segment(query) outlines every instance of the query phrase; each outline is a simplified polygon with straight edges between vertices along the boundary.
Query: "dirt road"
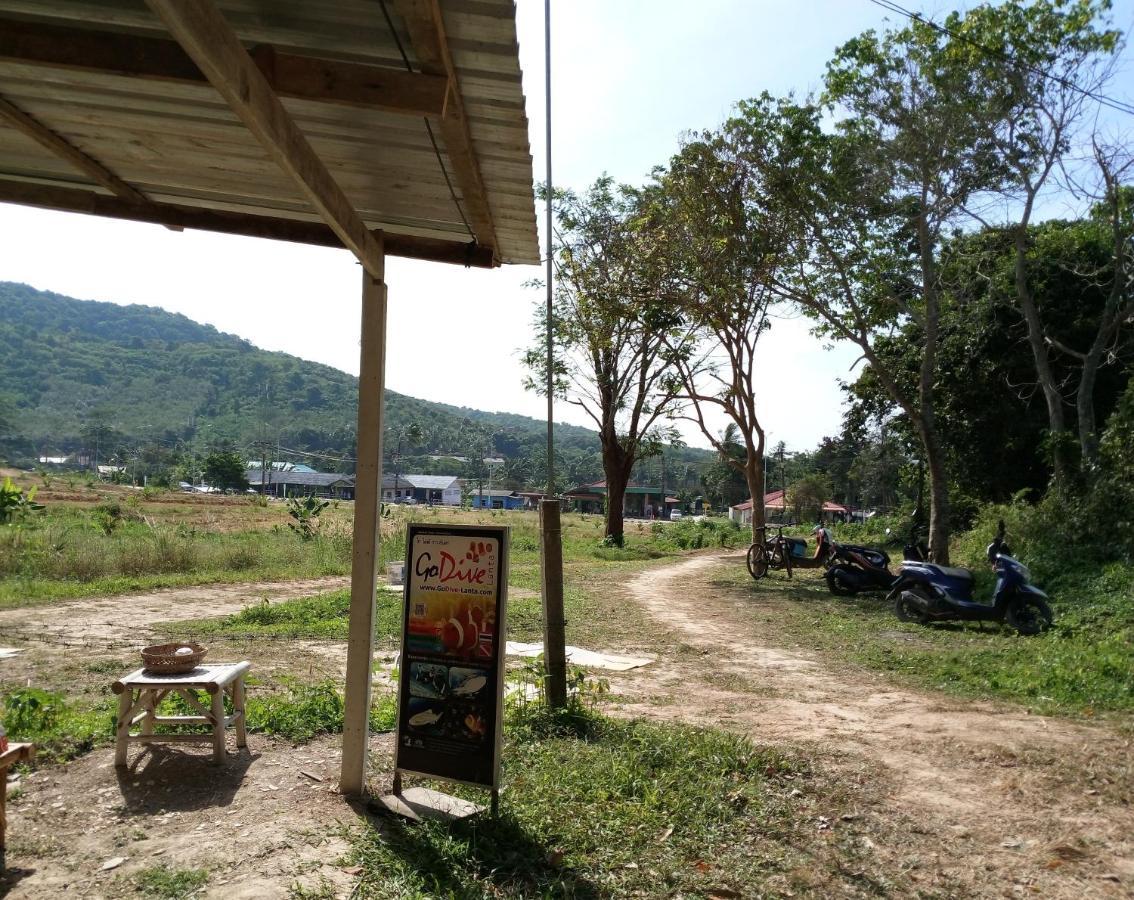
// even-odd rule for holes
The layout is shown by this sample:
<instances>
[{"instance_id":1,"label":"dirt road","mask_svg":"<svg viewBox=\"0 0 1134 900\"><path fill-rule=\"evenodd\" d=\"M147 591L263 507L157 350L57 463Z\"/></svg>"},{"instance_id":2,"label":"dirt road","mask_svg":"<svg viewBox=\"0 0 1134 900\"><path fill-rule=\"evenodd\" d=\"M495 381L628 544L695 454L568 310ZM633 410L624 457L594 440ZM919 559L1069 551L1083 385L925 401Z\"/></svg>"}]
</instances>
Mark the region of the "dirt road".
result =
<instances>
[{"instance_id":1,"label":"dirt road","mask_svg":"<svg viewBox=\"0 0 1134 900\"><path fill-rule=\"evenodd\" d=\"M164 589L142 594L83 599L0 611L0 636L11 638L43 638L60 641L128 641L136 644L139 632L145 632L148 626L167 621L201 619L234 614L249 605L265 601L276 602L346 587L350 581L345 576L299 581L201 585L183 588Z\"/></svg>"},{"instance_id":2,"label":"dirt road","mask_svg":"<svg viewBox=\"0 0 1134 900\"><path fill-rule=\"evenodd\" d=\"M736 557L703 556L640 574L627 585L627 593L682 645L669 661L640 671L624 684L631 714L716 724L743 731L759 742L813 742L833 774L855 779L876 802L851 831L868 831L872 818L879 827L874 849L933 893L961 891L978 896L1113 897L1134 895L1134 812L1131 808L1131 740L1108 728L1027 714L1017 708L965 701L893 687L871 673L777 644L775 600L759 600L709 584L716 566L741 564Z\"/></svg>"}]
</instances>

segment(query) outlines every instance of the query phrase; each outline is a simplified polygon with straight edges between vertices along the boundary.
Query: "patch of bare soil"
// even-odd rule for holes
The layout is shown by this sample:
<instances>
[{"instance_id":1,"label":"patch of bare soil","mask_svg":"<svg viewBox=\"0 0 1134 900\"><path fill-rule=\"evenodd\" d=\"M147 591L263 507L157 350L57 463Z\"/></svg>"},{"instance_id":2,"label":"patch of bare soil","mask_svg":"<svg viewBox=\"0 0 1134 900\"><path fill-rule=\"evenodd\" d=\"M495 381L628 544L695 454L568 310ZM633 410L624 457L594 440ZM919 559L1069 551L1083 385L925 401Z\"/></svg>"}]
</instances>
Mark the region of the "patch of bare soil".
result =
<instances>
[{"instance_id":1,"label":"patch of bare soil","mask_svg":"<svg viewBox=\"0 0 1134 900\"><path fill-rule=\"evenodd\" d=\"M132 749L128 769L115 769L112 749L99 750L62 767L50 767L23 777L19 795L9 806L8 870L0 878L0 895L12 898L101 898L137 896L137 879L149 868L207 870L208 885L193 898L285 898L294 884L322 896L347 897L358 877L342 859L349 846L347 830L366 819L337 793L340 738L321 738L300 747L253 734L249 750L230 751L225 767L212 766L208 752L187 751L176 745L159 745L143 751ZM390 736L373 740L373 760L390 757Z\"/></svg>"},{"instance_id":2,"label":"patch of bare soil","mask_svg":"<svg viewBox=\"0 0 1134 900\"><path fill-rule=\"evenodd\" d=\"M265 602L273 603L339 589L349 585L349 577L328 577L298 581L200 585L183 588L163 589L147 593L65 601L48 606L22 607L0 611L0 635L7 639L111 642L121 640L134 642L154 624L175 620L191 620L230 615L251 604Z\"/></svg>"},{"instance_id":3,"label":"patch of bare soil","mask_svg":"<svg viewBox=\"0 0 1134 900\"><path fill-rule=\"evenodd\" d=\"M628 714L719 725L743 732L763 743L808 742L832 773L862 784L863 814L821 821L819 828L844 831L846 840L862 843L890 869L934 896L1128 897L1134 895L1134 812L1131 808L1131 741L1106 727L1031 715L1017 709L897 689L871 673L833 664L811 653L777 645L774 601L753 601L708 584L716 566L744 564L739 557L701 556L640 574L627 585L628 595L672 634L672 651L657 665L612 680Z\"/></svg>"}]
</instances>

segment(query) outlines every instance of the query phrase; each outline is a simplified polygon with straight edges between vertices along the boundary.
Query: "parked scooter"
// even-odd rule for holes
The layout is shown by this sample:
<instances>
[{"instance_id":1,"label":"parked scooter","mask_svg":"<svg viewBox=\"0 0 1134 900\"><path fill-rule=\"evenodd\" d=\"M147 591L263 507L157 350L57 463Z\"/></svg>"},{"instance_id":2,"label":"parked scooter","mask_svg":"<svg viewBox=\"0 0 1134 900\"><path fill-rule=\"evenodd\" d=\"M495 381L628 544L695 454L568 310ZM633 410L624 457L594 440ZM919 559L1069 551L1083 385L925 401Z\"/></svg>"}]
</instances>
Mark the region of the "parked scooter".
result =
<instances>
[{"instance_id":1,"label":"parked scooter","mask_svg":"<svg viewBox=\"0 0 1134 900\"><path fill-rule=\"evenodd\" d=\"M1001 520L995 540L988 546L986 554L997 575L991 606L973 599L974 578L967 569L947 567L919 560L907 560L902 564L898 578L886 600L894 602L895 614L903 621L916 621L922 624L948 620L1006 622L1022 635L1036 635L1052 626L1053 614L1046 594L1030 583L1030 573L1025 565L1010 556L1010 549L1004 540L1005 528Z\"/></svg>"},{"instance_id":2,"label":"parked scooter","mask_svg":"<svg viewBox=\"0 0 1134 900\"><path fill-rule=\"evenodd\" d=\"M856 545L833 543L830 564L825 576L829 591L833 594L841 596L852 596L861 592L887 590L893 586L896 576L889 570L890 556L882 550Z\"/></svg>"}]
</instances>

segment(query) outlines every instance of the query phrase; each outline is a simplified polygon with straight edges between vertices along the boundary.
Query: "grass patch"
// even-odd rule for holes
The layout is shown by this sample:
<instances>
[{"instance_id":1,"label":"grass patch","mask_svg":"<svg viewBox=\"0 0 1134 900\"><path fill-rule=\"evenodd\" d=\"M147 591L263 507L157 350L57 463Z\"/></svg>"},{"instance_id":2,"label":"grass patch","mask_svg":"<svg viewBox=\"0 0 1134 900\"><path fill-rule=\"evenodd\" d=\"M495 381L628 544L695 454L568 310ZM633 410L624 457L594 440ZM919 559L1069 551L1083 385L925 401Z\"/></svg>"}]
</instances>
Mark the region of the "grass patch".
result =
<instances>
[{"instance_id":1,"label":"grass patch","mask_svg":"<svg viewBox=\"0 0 1134 900\"><path fill-rule=\"evenodd\" d=\"M142 870L134 876L134 882L137 889L144 897L160 900L182 900L208 883L208 871L203 869L178 869L164 865L156 865Z\"/></svg>"},{"instance_id":2,"label":"grass patch","mask_svg":"<svg viewBox=\"0 0 1134 900\"><path fill-rule=\"evenodd\" d=\"M530 706L510 717L505 755L505 794L500 818L468 821L454 826L388 824L359 838L353 852L364 868L360 897L440 896L462 898L505 896L509 897L705 896L715 889L725 896L754 896L771 874L784 874L799 854L791 845L792 817L783 797L808 774L806 765L773 749L754 745L744 738L716 730L615 721L581 710L555 717L540 706Z\"/></svg>"},{"instance_id":3,"label":"grass patch","mask_svg":"<svg viewBox=\"0 0 1134 900\"><path fill-rule=\"evenodd\" d=\"M340 590L273 604L265 602L247 607L240 612L221 618L172 623L167 627L177 633L200 637L217 636L229 638L251 638L263 636L341 640L347 637L350 590ZM395 641L399 638L401 622L401 593L379 590L377 598L376 641Z\"/></svg>"},{"instance_id":4,"label":"grass patch","mask_svg":"<svg viewBox=\"0 0 1134 900\"><path fill-rule=\"evenodd\" d=\"M337 682L329 679L312 685L289 681L282 692L258 696L250 693L245 701L249 730L282 737L295 743L303 743L320 734L337 734L342 732L344 699ZM374 695L370 713L370 729L376 732L391 731L395 724L397 698L392 692Z\"/></svg>"},{"instance_id":5,"label":"grass patch","mask_svg":"<svg viewBox=\"0 0 1134 900\"><path fill-rule=\"evenodd\" d=\"M62 694L26 686L4 696L2 719L10 741L33 742L36 746L37 757L40 762L65 761L83 755L98 745L111 741L114 728L114 704L108 699L92 706L68 701Z\"/></svg>"},{"instance_id":6,"label":"grass patch","mask_svg":"<svg viewBox=\"0 0 1134 900\"><path fill-rule=\"evenodd\" d=\"M901 623L879 593L848 599L832 597L816 573L799 573L792 583L774 575L754 583L743 569L720 576L716 583L762 598L780 600L771 612L755 603L752 611L766 619L765 625L787 634L793 643L846 659L911 685L971 698L1005 700L1025 705L1037 713L1087 714L1134 711L1134 681L1131 677L1131 661L1134 657L1134 567L1116 563L1092 575L1077 573L1048 585L1056 618L1052 631L1035 637L1019 637L1012 629L989 623L947 623L929 626ZM978 568L977 597L991 597L992 585L989 576Z\"/></svg>"},{"instance_id":7,"label":"grass patch","mask_svg":"<svg viewBox=\"0 0 1134 900\"><path fill-rule=\"evenodd\" d=\"M341 733L343 729L344 698L338 682L329 678L312 684L285 677L275 688L256 685L246 695L247 728L252 732L281 737L296 744L304 743L319 735ZM396 723L396 694L392 691L374 693L370 714L370 728L373 733L391 731ZM178 695L171 695L164 699L159 709L159 715L197 715L197 711ZM158 726L159 733L174 730L185 730L185 726ZM226 715L232 712L231 697L224 697ZM191 726L197 731L208 731L208 725Z\"/></svg>"},{"instance_id":8,"label":"grass patch","mask_svg":"<svg viewBox=\"0 0 1134 900\"><path fill-rule=\"evenodd\" d=\"M317 537L305 542L286 528L282 503L262 508L228 498L190 504L142 501L136 496L107 495L100 504L48 502L47 512L25 528L0 530L0 608L88 596L98 596L207 583L232 583L348 575L351 561L353 503L337 503L324 514ZM563 548L566 568L599 564L645 562L700 548L742 546L748 533L724 519L685 520L674 523L628 521L623 548L602 546L603 517L568 513L563 518ZM534 592L539 586L539 535L537 514L518 511L472 511L453 508L401 507L388 509L381 522L380 566L405 556L406 525L411 522L509 525L512 529L511 584Z\"/></svg>"}]
</instances>

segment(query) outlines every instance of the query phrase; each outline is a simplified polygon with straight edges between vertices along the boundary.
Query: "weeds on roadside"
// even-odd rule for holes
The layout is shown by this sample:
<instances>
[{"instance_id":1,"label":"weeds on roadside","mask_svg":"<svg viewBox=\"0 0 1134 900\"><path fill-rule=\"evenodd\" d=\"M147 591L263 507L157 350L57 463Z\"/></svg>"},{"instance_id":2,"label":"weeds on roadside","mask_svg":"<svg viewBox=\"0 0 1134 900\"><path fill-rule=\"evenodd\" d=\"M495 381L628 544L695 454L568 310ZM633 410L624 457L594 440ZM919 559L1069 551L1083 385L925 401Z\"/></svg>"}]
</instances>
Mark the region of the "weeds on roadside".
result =
<instances>
[{"instance_id":1,"label":"weeds on roadside","mask_svg":"<svg viewBox=\"0 0 1134 900\"><path fill-rule=\"evenodd\" d=\"M157 900L183 900L207 884L209 875L206 869L179 869L164 865L156 865L143 869L134 876L134 882L138 890L143 896Z\"/></svg>"},{"instance_id":2,"label":"weeds on roadside","mask_svg":"<svg viewBox=\"0 0 1134 900\"><path fill-rule=\"evenodd\" d=\"M246 713L250 730L283 737L296 743L305 742L320 734L342 733L344 701L336 681L329 679L311 685L288 680L282 692L257 696L251 692L246 699ZM394 725L396 699L392 692L374 695L369 718L371 730L377 732L390 731Z\"/></svg>"},{"instance_id":3,"label":"weeds on roadside","mask_svg":"<svg viewBox=\"0 0 1134 900\"><path fill-rule=\"evenodd\" d=\"M66 761L88 752L98 744L108 742L113 735L114 721L113 705L109 698L92 707L85 707L67 700L62 694L26 686L9 694L3 700L3 721L10 740L31 742L36 745L38 760L43 761Z\"/></svg>"}]
</instances>

